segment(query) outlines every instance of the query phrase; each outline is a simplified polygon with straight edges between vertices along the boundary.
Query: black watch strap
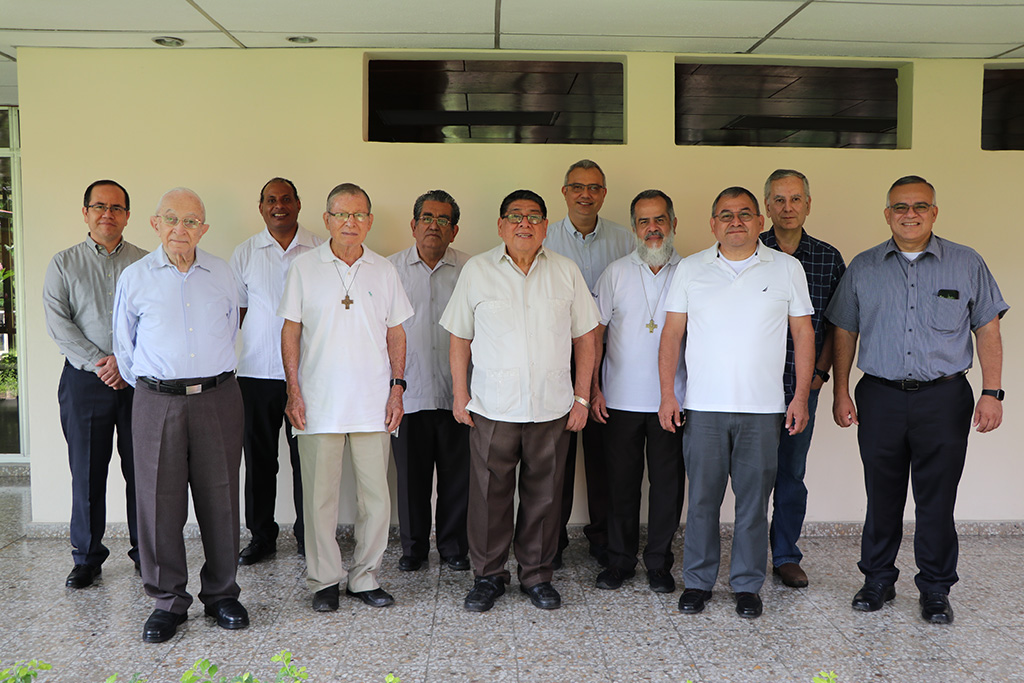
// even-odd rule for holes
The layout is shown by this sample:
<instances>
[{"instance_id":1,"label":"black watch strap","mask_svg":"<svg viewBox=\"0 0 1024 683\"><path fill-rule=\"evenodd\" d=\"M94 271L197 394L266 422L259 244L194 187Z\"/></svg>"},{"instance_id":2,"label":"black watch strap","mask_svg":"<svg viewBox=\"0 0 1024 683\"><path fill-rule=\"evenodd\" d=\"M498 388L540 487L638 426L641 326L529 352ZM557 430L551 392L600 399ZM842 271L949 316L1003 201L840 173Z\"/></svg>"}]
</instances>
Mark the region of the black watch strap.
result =
<instances>
[{"instance_id":1,"label":"black watch strap","mask_svg":"<svg viewBox=\"0 0 1024 683\"><path fill-rule=\"evenodd\" d=\"M398 386L402 388L403 392L407 390L407 382L403 379L394 378L390 380L390 387Z\"/></svg>"},{"instance_id":2,"label":"black watch strap","mask_svg":"<svg viewBox=\"0 0 1024 683\"><path fill-rule=\"evenodd\" d=\"M1003 389L985 389L980 393L984 396L990 396L995 398L1000 401L1004 401L1005 393Z\"/></svg>"},{"instance_id":3,"label":"black watch strap","mask_svg":"<svg viewBox=\"0 0 1024 683\"><path fill-rule=\"evenodd\" d=\"M828 382L830 378L829 372L816 368L814 370L814 375L815 375L821 378L823 382Z\"/></svg>"}]
</instances>

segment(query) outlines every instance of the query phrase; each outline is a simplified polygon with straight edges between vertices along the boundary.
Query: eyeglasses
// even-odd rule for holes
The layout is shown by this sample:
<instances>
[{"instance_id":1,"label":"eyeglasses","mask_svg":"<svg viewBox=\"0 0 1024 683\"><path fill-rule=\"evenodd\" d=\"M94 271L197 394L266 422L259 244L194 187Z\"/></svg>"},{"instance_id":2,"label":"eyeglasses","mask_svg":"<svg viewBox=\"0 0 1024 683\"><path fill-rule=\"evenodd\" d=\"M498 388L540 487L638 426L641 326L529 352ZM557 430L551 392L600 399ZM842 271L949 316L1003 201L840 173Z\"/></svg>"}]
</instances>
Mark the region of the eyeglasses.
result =
<instances>
[{"instance_id":1,"label":"eyeglasses","mask_svg":"<svg viewBox=\"0 0 1024 683\"><path fill-rule=\"evenodd\" d=\"M905 215L912 207L916 214L922 214L926 212L935 205L933 204L922 202L912 204L900 203L892 205L889 207L896 215Z\"/></svg>"},{"instance_id":2,"label":"eyeglasses","mask_svg":"<svg viewBox=\"0 0 1024 683\"><path fill-rule=\"evenodd\" d=\"M742 211L738 213L734 213L730 211L722 211L713 217L724 223L730 223L736 218L745 223L753 221L759 214L752 213L748 211Z\"/></svg>"},{"instance_id":3,"label":"eyeglasses","mask_svg":"<svg viewBox=\"0 0 1024 683\"><path fill-rule=\"evenodd\" d=\"M363 212L335 212L327 211L327 214L337 219L343 223L348 221L350 217L359 223L366 221L371 214Z\"/></svg>"},{"instance_id":4,"label":"eyeglasses","mask_svg":"<svg viewBox=\"0 0 1024 683\"><path fill-rule=\"evenodd\" d=\"M571 183L564 186L574 192L583 192L585 188L594 194L606 188L602 185L598 184L591 184Z\"/></svg>"},{"instance_id":5,"label":"eyeglasses","mask_svg":"<svg viewBox=\"0 0 1024 683\"><path fill-rule=\"evenodd\" d=\"M100 203L95 203L97 204L88 205L87 208L92 211L100 215L105 214L108 210L116 216L122 216L126 214L128 210L124 207L119 205L108 205Z\"/></svg>"},{"instance_id":6,"label":"eyeglasses","mask_svg":"<svg viewBox=\"0 0 1024 683\"><path fill-rule=\"evenodd\" d=\"M532 225L538 225L545 219L543 216L535 214L527 215L513 213L502 216L502 218L513 224L519 224L525 219Z\"/></svg>"},{"instance_id":7,"label":"eyeglasses","mask_svg":"<svg viewBox=\"0 0 1024 683\"><path fill-rule=\"evenodd\" d=\"M429 225L432 223L436 223L439 228L447 228L452 222L449 218L441 216L442 217L436 217L429 214L424 214L418 220L425 225Z\"/></svg>"},{"instance_id":8,"label":"eyeglasses","mask_svg":"<svg viewBox=\"0 0 1024 683\"><path fill-rule=\"evenodd\" d=\"M179 219L179 217L173 214L164 214L166 215L159 216L168 227L176 227L180 221L186 229L195 229L204 224L202 219L190 218Z\"/></svg>"}]
</instances>

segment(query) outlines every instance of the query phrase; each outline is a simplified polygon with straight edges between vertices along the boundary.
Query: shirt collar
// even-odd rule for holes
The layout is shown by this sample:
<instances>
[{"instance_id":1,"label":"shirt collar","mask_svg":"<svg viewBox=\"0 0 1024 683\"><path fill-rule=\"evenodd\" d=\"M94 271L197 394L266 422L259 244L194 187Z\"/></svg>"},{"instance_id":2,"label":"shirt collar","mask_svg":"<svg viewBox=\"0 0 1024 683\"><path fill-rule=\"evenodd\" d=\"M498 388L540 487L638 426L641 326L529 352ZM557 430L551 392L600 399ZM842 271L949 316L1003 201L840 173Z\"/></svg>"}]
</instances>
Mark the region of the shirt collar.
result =
<instances>
[{"instance_id":1,"label":"shirt collar","mask_svg":"<svg viewBox=\"0 0 1024 683\"><path fill-rule=\"evenodd\" d=\"M290 244L282 251L287 252L299 246L305 246L311 248L317 246L313 241L312 233L304 228L300 224ZM276 246L280 249L280 245L270 232L266 226L257 236L257 248L263 248Z\"/></svg>"},{"instance_id":2,"label":"shirt collar","mask_svg":"<svg viewBox=\"0 0 1024 683\"><path fill-rule=\"evenodd\" d=\"M87 242L98 255L105 256L118 254L125 242L123 236L112 252L108 252L106 248L97 242L87 232Z\"/></svg>"},{"instance_id":3,"label":"shirt collar","mask_svg":"<svg viewBox=\"0 0 1024 683\"><path fill-rule=\"evenodd\" d=\"M811 247L810 237L805 228L801 228L801 237L797 247L793 254L793 256L802 251L809 251ZM773 225L769 230L764 233L763 243L767 246L781 251L778 245L778 239Z\"/></svg>"},{"instance_id":4,"label":"shirt collar","mask_svg":"<svg viewBox=\"0 0 1024 683\"><path fill-rule=\"evenodd\" d=\"M583 241L590 239L597 239L600 234L603 230L603 218L599 216L594 231L585 236L575 228L571 221L570 217L567 216L562 220L563 228L572 239Z\"/></svg>"},{"instance_id":5,"label":"shirt collar","mask_svg":"<svg viewBox=\"0 0 1024 683\"><path fill-rule=\"evenodd\" d=\"M754 254L760 262L771 262L775 260L771 248L761 249L759 241ZM702 262L707 263L714 263L720 254L719 249L719 243L716 243L702 254Z\"/></svg>"},{"instance_id":6,"label":"shirt collar","mask_svg":"<svg viewBox=\"0 0 1024 683\"><path fill-rule=\"evenodd\" d=\"M644 266L648 266L640 257L637 249L634 249L629 255L630 262L635 265ZM666 266L675 265L681 260L681 256L677 251L673 250L672 254Z\"/></svg>"},{"instance_id":7,"label":"shirt collar","mask_svg":"<svg viewBox=\"0 0 1024 683\"><path fill-rule=\"evenodd\" d=\"M169 267L177 270L177 266L170 261L168 256L165 251L162 243L153 253L155 254L154 261L151 265L151 269L155 269L165 267ZM204 258L209 256L196 247L194 260L188 271L185 274L192 272L196 267L209 272L209 268L205 264Z\"/></svg>"},{"instance_id":8,"label":"shirt collar","mask_svg":"<svg viewBox=\"0 0 1024 683\"><path fill-rule=\"evenodd\" d=\"M936 235L933 232L928 243L922 253L931 254L941 261L943 254L942 240ZM884 244L884 248L882 254L883 259L894 253L902 253L895 241L891 236Z\"/></svg>"},{"instance_id":9,"label":"shirt collar","mask_svg":"<svg viewBox=\"0 0 1024 683\"><path fill-rule=\"evenodd\" d=\"M331 241L329 238L318 247L321 261L325 262L336 261L343 263L334 253L331 248ZM362 246L363 252L359 258L349 267L353 267L360 262L366 262L372 265L375 261L374 254L363 242Z\"/></svg>"},{"instance_id":10,"label":"shirt collar","mask_svg":"<svg viewBox=\"0 0 1024 683\"><path fill-rule=\"evenodd\" d=\"M419 254L415 244L408 250L406 264L413 265L418 263L422 263L426 266ZM454 265L456 261L452 246L448 246L437 265Z\"/></svg>"}]
</instances>

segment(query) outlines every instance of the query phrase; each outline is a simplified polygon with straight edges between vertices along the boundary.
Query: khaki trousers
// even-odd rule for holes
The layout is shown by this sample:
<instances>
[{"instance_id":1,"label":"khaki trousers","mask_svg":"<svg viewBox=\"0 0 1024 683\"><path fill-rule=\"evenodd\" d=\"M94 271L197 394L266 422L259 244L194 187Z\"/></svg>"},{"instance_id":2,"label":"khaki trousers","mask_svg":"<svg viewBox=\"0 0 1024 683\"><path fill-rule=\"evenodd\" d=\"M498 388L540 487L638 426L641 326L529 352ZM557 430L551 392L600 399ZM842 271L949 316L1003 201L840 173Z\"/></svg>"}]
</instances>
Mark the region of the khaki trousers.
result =
<instances>
[{"instance_id":1,"label":"khaki trousers","mask_svg":"<svg viewBox=\"0 0 1024 683\"><path fill-rule=\"evenodd\" d=\"M388 540L391 507L387 476L389 449L389 436L387 432L298 435L302 482L307 574L307 584L313 592L347 581L348 590L359 592L376 589L380 585L376 578ZM347 443L351 452L356 485L357 515L354 526L355 546L351 569L346 573L336 538L342 470L342 457Z\"/></svg>"}]
</instances>

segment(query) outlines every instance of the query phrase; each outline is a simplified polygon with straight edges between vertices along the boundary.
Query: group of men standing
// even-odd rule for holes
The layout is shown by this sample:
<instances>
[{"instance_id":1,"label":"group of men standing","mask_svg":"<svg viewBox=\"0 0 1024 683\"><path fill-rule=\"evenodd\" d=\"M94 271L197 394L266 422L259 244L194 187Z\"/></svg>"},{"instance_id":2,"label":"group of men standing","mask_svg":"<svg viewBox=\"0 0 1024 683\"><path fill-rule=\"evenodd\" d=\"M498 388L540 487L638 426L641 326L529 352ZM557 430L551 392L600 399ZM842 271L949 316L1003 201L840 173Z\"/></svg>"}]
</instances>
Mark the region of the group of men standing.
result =
<instances>
[{"instance_id":1,"label":"group of men standing","mask_svg":"<svg viewBox=\"0 0 1024 683\"><path fill-rule=\"evenodd\" d=\"M550 581L562 562L573 499L577 431L581 433L590 520L584 531L600 570L596 587L614 591L637 573L642 473L650 482L647 543L642 553L649 586L655 592L674 593L672 544L682 513L685 475L690 479L679 610L690 615L706 609L720 564L719 512L731 478L737 510L729 581L740 617L758 618L770 547L773 570L788 587L808 586L797 545L806 509L805 468L819 392L834 365L836 424L857 424L868 500L860 566L866 580L852 607L872 612L893 598L907 480L913 480L918 519L915 546L923 618L950 623L949 587L957 581L953 508L971 422L984 433L1002 421L1000 316L1009 308L977 253L931 234L938 208L933 187L917 175L899 179L887 193L885 213L893 238L855 258L848 272L839 251L804 231L811 204L809 181L797 170L775 170L763 186L769 231L756 196L740 186L724 189L712 203L710 226L716 244L685 259L676 252L674 203L662 190L641 191L630 204L630 230L598 215L609 188L599 165L583 159L567 170L562 189L568 215L549 229L545 201L531 190L516 190L500 203L497 224L501 245L472 258L450 246L459 232L460 209L452 195L438 189L417 197L410 224L414 245L385 259L363 244L374 219L367 191L346 182L329 192L323 217L327 242L299 225L299 191L286 178L273 178L260 190L259 211L267 228L239 245L228 264L196 247L208 227L201 198L183 187L165 193L150 221L162 244L149 255L121 238L130 214L127 189L108 179L91 184L84 196L85 242L56 254L47 273L44 300L48 330L66 357L58 396L73 476L71 589L93 584L109 552L103 544L106 479L114 431L126 483L131 556L156 607L143 628L145 642L171 639L190 607L183 530L190 487L205 554L199 598L220 627L246 628L235 571L277 552L275 512L280 430L283 423L292 464L296 538L317 612L338 610L340 589L374 608L394 603L378 580L390 524L389 451L396 461L402 554L397 569L415 572L427 562L436 470L436 547L445 567L475 572L464 609L486 612L505 591L509 550L514 549L520 588L537 608L556 609L562 598ZM343 452L350 451L357 501L354 556L346 571L336 539ZM238 471L245 450L245 521L253 539L239 552ZM976 335L984 390L976 405L965 375L973 360L971 332ZM848 382L858 337L863 377L851 401ZM244 348L237 362L233 345L240 328Z\"/></svg>"}]
</instances>

